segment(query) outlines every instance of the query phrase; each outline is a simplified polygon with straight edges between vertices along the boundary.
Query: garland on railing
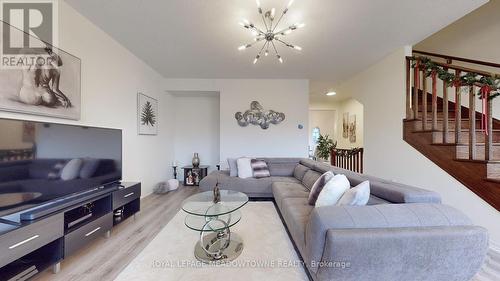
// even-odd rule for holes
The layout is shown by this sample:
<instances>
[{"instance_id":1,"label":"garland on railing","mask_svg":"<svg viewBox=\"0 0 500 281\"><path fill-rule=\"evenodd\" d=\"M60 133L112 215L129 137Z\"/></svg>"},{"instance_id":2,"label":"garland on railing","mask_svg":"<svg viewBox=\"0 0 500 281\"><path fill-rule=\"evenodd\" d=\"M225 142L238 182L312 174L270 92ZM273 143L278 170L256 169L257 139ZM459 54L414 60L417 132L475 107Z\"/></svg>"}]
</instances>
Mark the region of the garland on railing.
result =
<instances>
[{"instance_id":1,"label":"garland on railing","mask_svg":"<svg viewBox=\"0 0 500 281\"><path fill-rule=\"evenodd\" d=\"M341 149L333 148L332 150L335 154L336 155L342 157L349 157L358 154L362 149L363 148L355 147L357 148L347 149Z\"/></svg>"},{"instance_id":2,"label":"garland on railing","mask_svg":"<svg viewBox=\"0 0 500 281\"><path fill-rule=\"evenodd\" d=\"M412 57L413 61L411 67L423 71L426 77L435 76L444 82L447 86L462 87L467 86L480 85L479 90L479 98L483 99L489 95L489 100L500 96L500 75L493 74L489 76L481 75L473 72L469 72L463 75L458 75L451 73L444 67L439 65L427 57Z\"/></svg>"},{"instance_id":3,"label":"garland on railing","mask_svg":"<svg viewBox=\"0 0 500 281\"><path fill-rule=\"evenodd\" d=\"M488 131L485 129L488 127L487 114L488 110L487 106L486 99L491 100L499 96L500 96L500 75L494 74L488 76L479 74L474 72L468 72L463 75L459 72L456 74L450 73L446 67L438 65L438 64L430 59L431 58L420 56L422 57L412 57L412 63L411 67L417 70L415 79L418 79L418 72L422 70L426 78L430 76L434 79L437 77L443 81L448 87L452 86L458 88L467 87L473 89L471 86L479 86L478 95L482 102L481 128L488 136ZM435 93L435 89L433 89L433 94ZM435 87L434 82L432 87Z\"/></svg>"}]
</instances>

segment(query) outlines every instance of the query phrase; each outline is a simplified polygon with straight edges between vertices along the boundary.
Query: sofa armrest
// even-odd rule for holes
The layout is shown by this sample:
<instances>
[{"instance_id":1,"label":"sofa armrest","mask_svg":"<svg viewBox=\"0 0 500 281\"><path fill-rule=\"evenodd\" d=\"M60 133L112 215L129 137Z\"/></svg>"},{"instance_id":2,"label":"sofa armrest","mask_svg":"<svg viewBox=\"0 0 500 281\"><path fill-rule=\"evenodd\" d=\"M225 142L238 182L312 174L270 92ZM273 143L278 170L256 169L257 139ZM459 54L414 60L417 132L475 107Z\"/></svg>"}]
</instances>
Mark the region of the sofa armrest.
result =
<instances>
[{"instance_id":1,"label":"sofa armrest","mask_svg":"<svg viewBox=\"0 0 500 281\"><path fill-rule=\"evenodd\" d=\"M455 280L468 281L477 273L485 259L488 246L488 237L487 232L484 228L475 226L438 226L434 227L377 228L365 229L329 229L326 234L326 242L320 264L316 265L316 280L363 280L367 281L374 280L396 281L403 280Z\"/></svg>"},{"instance_id":2,"label":"sofa armrest","mask_svg":"<svg viewBox=\"0 0 500 281\"><path fill-rule=\"evenodd\" d=\"M306 247L304 259L308 263L321 261L327 240L327 232L332 230L342 230L351 229L363 231L367 229L384 229L407 228L415 228L445 226L472 226L471 221L459 211L447 205L426 203L416 203L414 204L392 204L365 206L328 206L316 208L312 211L306 228L305 238L306 240ZM317 268L312 268L312 272L316 272Z\"/></svg>"}]
</instances>

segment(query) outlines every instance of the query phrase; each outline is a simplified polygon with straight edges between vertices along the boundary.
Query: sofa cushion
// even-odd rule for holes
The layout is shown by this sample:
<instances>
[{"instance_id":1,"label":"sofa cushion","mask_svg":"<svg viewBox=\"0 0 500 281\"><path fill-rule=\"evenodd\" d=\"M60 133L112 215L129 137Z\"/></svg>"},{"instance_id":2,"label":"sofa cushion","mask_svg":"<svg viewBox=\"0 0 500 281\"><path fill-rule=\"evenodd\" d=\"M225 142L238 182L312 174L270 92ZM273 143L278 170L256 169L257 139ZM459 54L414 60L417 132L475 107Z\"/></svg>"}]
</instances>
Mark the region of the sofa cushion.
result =
<instances>
[{"instance_id":1,"label":"sofa cushion","mask_svg":"<svg viewBox=\"0 0 500 281\"><path fill-rule=\"evenodd\" d=\"M300 163L301 164L311 169L315 168L313 167L319 162L309 159L305 158L301 160Z\"/></svg>"},{"instance_id":2,"label":"sofa cushion","mask_svg":"<svg viewBox=\"0 0 500 281\"><path fill-rule=\"evenodd\" d=\"M279 163L267 162L270 172L271 176L294 177L294 170L297 165L298 164L294 162L286 163Z\"/></svg>"},{"instance_id":3,"label":"sofa cushion","mask_svg":"<svg viewBox=\"0 0 500 281\"><path fill-rule=\"evenodd\" d=\"M390 204L392 203L388 201L373 195L370 195L370 197L368 201L367 205L375 205L386 204Z\"/></svg>"},{"instance_id":4,"label":"sofa cushion","mask_svg":"<svg viewBox=\"0 0 500 281\"><path fill-rule=\"evenodd\" d=\"M330 171L334 173L335 174L339 174L339 173L334 171L334 166L332 166L326 163L316 162L313 168L314 170L318 172L323 173ZM340 173L343 174L345 173Z\"/></svg>"},{"instance_id":5,"label":"sofa cushion","mask_svg":"<svg viewBox=\"0 0 500 281\"><path fill-rule=\"evenodd\" d=\"M321 174L317 172L312 170L308 170L305 174L302 180L302 184L309 190L311 190L312 187L317 180L321 175Z\"/></svg>"},{"instance_id":6,"label":"sofa cushion","mask_svg":"<svg viewBox=\"0 0 500 281\"><path fill-rule=\"evenodd\" d=\"M302 181L305 174L309 169L309 168L301 164L297 164L294 169L294 171L293 175L297 180Z\"/></svg>"},{"instance_id":7,"label":"sofa cushion","mask_svg":"<svg viewBox=\"0 0 500 281\"><path fill-rule=\"evenodd\" d=\"M282 200L282 206L281 213L288 229L292 237L300 252L303 254L305 253L305 234L306 226L309 220L309 217L314 207L308 204L308 200L306 196L301 198L286 198Z\"/></svg>"},{"instance_id":8,"label":"sofa cushion","mask_svg":"<svg viewBox=\"0 0 500 281\"><path fill-rule=\"evenodd\" d=\"M239 191L245 193L251 197L272 197L272 190L271 185L276 182L301 183L293 177L269 177L257 179L255 178L250 178L242 179L238 177L230 177L229 175L222 173L218 173L217 183L221 189L226 189L230 190ZM209 189L203 188L203 190L211 190ZM202 185L205 185L204 181Z\"/></svg>"},{"instance_id":9,"label":"sofa cushion","mask_svg":"<svg viewBox=\"0 0 500 281\"><path fill-rule=\"evenodd\" d=\"M309 192L301 183L283 182L274 182L272 185L272 190L275 201L277 206L281 211L283 199L288 198L308 198Z\"/></svg>"},{"instance_id":10,"label":"sofa cushion","mask_svg":"<svg viewBox=\"0 0 500 281\"><path fill-rule=\"evenodd\" d=\"M441 198L438 193L428 190L402 184L392 181L368 175L356 173L348 170L328 165L324 163L318 163L314 166L314 170L321 172L329 170L336 174L344 174L353 186L357 185L366 180L370 181L371 194L377 196L377 197L393 203L441 203Z\"/></svg>"},{"instance_id":11,"label":"sofa cushion","mask_svg":"<svg viewBox=\"0 0 500 281\"><path fill-rule=\"evenodd\" d=\"M332 179L334 178L334 174L332 172L328 171L321 175L318 179L313 185L310 193L308 199L309 204L314 206L318 197L320 193L323 189L326 184Z\"/></svg>"}]
</instances>

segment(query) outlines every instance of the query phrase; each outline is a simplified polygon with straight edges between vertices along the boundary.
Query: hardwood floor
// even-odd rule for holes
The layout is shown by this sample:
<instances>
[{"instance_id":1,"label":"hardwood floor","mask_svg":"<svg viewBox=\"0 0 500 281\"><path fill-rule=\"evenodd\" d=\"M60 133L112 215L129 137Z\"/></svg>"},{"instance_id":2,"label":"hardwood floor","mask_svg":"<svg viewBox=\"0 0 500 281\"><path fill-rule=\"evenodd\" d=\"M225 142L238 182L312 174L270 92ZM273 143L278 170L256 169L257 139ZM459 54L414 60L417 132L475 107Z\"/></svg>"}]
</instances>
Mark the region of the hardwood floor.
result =
<instances>
[{"instance_id":1,"label":"hardwood floor","mask_svg":"<svg viewBox=\"0 0 500 281\"><path fill-rule=\"evenodd\" d=\"M198 187L181 187L178 190L162 195L153 194L145 197L141 201L141 210L137 215L135 220L131 218L112 229L111 237L107 238L101 237L96 240L86 248L64 260L61 265L61 270L58 274L54 274L49 270L38 275L34 280L41 281L49 280L59 281L81 281L85 280L94 281L98 280L100 281L113 280L148 244L173 217L180 210L182 201L189 196L198 192Z\"/></svg>"}]
</instances>

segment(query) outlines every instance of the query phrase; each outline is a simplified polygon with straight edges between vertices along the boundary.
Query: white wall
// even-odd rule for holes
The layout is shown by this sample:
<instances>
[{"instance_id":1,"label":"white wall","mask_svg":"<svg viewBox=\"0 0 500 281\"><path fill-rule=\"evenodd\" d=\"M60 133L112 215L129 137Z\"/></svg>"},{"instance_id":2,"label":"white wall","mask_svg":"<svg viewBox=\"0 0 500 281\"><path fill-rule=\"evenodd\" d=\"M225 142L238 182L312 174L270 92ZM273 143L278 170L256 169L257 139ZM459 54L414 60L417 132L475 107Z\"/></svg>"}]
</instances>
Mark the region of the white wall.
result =
<instances>
[{"instance_id":1,"label":"white wall","mask_svg":"<svg viewBox=\"0 0 500 281\"><path fill-rule=\"evenodd\" d=\"M168 91L215 91L220 93L220 159L224 162L228 157L247 156L273 156L306 157L308 142L308 80L224 79L166 79L164 88ZM250 103L255 100L260 102L265 109L271 109L286 113L285 121L277 125L271 125L269 129L264 130L256 126L240 127L234 116L236 112L250 109ZM303 125L303 129L298 129L299 124Z\"/></svg>"},{"instance_id":2,"label":"white wall","mask_svg":"<svg viewBox=\"0 0 500 281\"><path fill-rule=\"evenodd\" d=\"M192 164L193 153L198 152L202 165L209 165L209 172L215 170L220 161L219 141L220 133L220 101L218 93L208 92L182 92L173 95L173 105L175 113L174 147L175 155L175 160L179 162L180 167ZM180 170L178 179L183 180L183 171Z\"/></svg>"},{"instance_id":3,"label":"white wall","mask_svg":"<svg viewBox=\"0 0 500 281\"><path fill-rule=\"evenodd\" d=\"M163 79L160 75L81 15L63 1L59 1L59 47L64 50L82 59L81 87L82 95L82 113L80 121L74 121L14 113L0 112L0 117L79 124L123 129L123 140L124 180L135 181L141 181L143 185L143 196L150 193L155 184L172 176L170 165L173 159L173 143L171 134L173 114L169 108L170 97L164 94L162 86ZM140 91L159 100L159 136L138 136L136 110L137 94Z\"/></svg>"},{"instance_id":4,"label":"white wall","mask_svg":"<svg viewBox=\"0 0 500 281\"><path fill-rule=\"evenodd\" d=\"M388 179L437 191L443 198L443 203L451 205L467 214L476 224L486 227L490 232L491 241L500 246L500 213L409 145L402 139L402 120L405 116L405 50L401 48L374 65L343 83L337 88L338 92L352 97L360 101L364 106L364 136L365 158L365 173Z\"/></svg>"}]
</instances>

